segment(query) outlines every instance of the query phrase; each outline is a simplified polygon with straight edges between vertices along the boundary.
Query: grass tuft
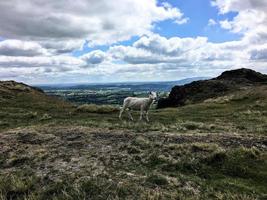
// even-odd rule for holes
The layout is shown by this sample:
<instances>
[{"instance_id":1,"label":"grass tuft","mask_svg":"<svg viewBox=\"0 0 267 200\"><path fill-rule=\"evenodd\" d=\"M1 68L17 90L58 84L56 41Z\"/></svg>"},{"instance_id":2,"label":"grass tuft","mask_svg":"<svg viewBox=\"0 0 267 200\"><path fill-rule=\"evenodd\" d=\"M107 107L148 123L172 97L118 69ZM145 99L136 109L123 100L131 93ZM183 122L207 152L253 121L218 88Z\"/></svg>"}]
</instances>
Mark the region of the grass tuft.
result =
<instances>
[{"instance_id":1,"label":"grass tuft","mask_svg":"<svg viewBox=\"0 0 267 200\"><path fill-rule=\"evenodd\" d=\"M162 175L157 174L153 174L149 176L146 181L154 185L161 186L167 185L168 183L168 182L167 178Z\"/></svg>"}]
</instances>

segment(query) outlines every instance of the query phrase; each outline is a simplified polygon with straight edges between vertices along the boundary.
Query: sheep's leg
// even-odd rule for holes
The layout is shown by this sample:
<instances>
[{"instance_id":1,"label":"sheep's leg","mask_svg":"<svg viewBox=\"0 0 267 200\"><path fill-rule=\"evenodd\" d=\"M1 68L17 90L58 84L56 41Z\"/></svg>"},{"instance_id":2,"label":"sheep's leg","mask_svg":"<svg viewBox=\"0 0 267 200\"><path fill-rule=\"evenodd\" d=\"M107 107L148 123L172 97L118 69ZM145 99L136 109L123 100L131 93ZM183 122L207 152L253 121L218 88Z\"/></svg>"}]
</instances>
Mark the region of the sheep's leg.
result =
<instances>
[{"instance_id":1,"label":"sheep's leg","mask_svg":"<svg viewBox=\"0 0 267 200\"><path fill-rule=\"evenodd\" d=\"M143 118L143 114L144 112L142 107L140 111L140 116L139 120L141 121Z\"/></svg>"},{"instance_id":2,"label":"sheep's leg","mask_svg":"<svg viewBox=\"0 0 267 200\"><path fill-rule=\"evenodd\" d=\"M123 106L120 111L119 117L120 121L122 119L122 115L125 109Z\"/></svg>"},{"instance_id":3,"label":"sheep's leg","mask_svg":"<svg viewBox=\"0 0 267 200\"><path fill-rule=\"evenodd\" d=\"M146 111L146 121L149 122L148 111Z\"/></svg>"},{"instance_id":4,"label":"sheep's leg","mask_svg":"<svg viewBox=\"0 0 267 200\"><path fill-rule=\"evenodd\" d=\"M131 114L130 110L127 111L128 113L129 118L132 122L134 120Z\"/></svg>"}]
</instances>

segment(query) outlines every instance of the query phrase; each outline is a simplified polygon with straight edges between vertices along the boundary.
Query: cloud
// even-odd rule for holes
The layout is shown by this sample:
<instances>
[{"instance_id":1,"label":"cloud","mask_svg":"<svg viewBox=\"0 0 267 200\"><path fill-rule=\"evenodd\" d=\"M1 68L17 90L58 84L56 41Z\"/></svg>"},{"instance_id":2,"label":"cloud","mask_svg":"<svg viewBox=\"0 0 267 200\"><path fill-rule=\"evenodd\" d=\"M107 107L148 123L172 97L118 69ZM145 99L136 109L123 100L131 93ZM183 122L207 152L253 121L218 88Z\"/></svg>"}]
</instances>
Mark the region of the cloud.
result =
<instances>
[{"instance_id":1,"label":"cloud","mask_svg":"<svg viewBox=\"0 0 267 200\"><path fill-rule=\"evenodd\" d=\"M177 56L182 53L184 53L187 51L198 48L207 42L207 38L203 37L191 38L187 38L173 37L168 39L164 37L154 34L153 35L145 36L142 37L132 45L135 47L141 49L147 50L153 53L162 54L172 56Z\"/></svg>"},{"instance_id":2,"label":"cloud","mask_svg":"<svg viewBox=\"0 0 267 200\"><path fill-rule=\"evenodd\" d=\"M93 65L102 63L104 60L106 56L104 52L100 50L94 50L96 51L91 51L91 52L82 56L81 57L82 60L86 61L87 64L93 64Z\"/></svg>"},{"instance_id":3,"label":"cloud","mask_svg":"<svg viewBox=\"0 0 267 200\"><path fill-rule=\"evenodd\" d=\"M116 46L111 48L110 47L109 53L113 58L117 60L121 60L127 63L132 64L149 64L168 63L177 63L180 59L176 57L169 56L159 55L158 54L153 52L153 50L149 51L148 49L145 49L133 47L127 46L129 47L121 46Z\"/></svg>"},{"instance_id":4,"label":"cloud","mask_svg":"<svg viewBox=\"0 0 267 200\"><path fill-rule=\"evenodd\" d=\"M213 26L217 24L217 22L213 19L209 19L208 24L208 26Z\"/></svg>"},{"instance_id":5,"label":"cloud","mask_svg":"<svg viewBox=\"0 0 267 200\"><path fill-rule=\"evenodd\" d=\"M240 36L240 40L218 43L211 42L205 37L164 37L153 33L156 23L165 20L170 20L174 23L182 24L188 21L181 11L167 3L160 3L155 0L129 0L107 1L101 0L95 1L81 0L73 1L31 0L23 2L16 0L0 1L0 37L5 40L0 41L0 78L5 79L14 77L17 81L36 82L45 82L49 80L57 82L102 81L171 80L193 76L213 76L227 69L246 67L266 72L267 21L266 17L267 2L258 0L215 0L212 4L217 7L224 20L220 21L209 19L208 26L217 25ZM100 44L110 45L106 51L94 50L75 58L71 52L81 49L87 45L92 46ZM133 36L138 36L137 41L130 45L118 45L118 42L127 40ZM227 12L235 12L236 16L232 19L227 18Z\"/></svg>"},{"instance_id":6,"label":"cloud","mask_svg":"<svg viewBox=\"0 0 267 200\"><path fill-rule=\"evenodd\" d=\"M219 22L222 28L224 29L228 29L228 30L232 29L232 25L228 20L224 20Z\"/></svg>"},{"instance_id":7,"label":"cloud","mask_svg":"<svg viewBox=\"0 0 267 200\"><path fill-rule=\"evenodd\" d=\"M256 69L259 64L255 65L254 60L263 58L263 55L258 52L257 56L251 56L251 52L255 45L253 45L245 38L239 41L234 41L219 43L208 42L207 38L203 37L189 38L181 38L177 37L167 38L157 35L151 35L147 36L143 36L131 46L114 46L109 49L108 54L115 60L137 66L142 65L142 66L153 65L155 69L158 66L163 66L166 68L161 68L162 71L166 70L168 71L178 69L185 66L188 70L191 69L202 68L200 69L209 68L215 71L221 69L244 67L248 67Z\"/></svg>"},{"instance_id":8,"label":"cloud","mask_svg":"<svg viewBox=\"0 0 267 200\"><path fill-rule=\"evenodd\" d=\"M0 66L3 68L27 68L56 67L68 66L73 68L78 67L85 64L85 62L80 59L69 56L49 56L51 57L41 56L30 57L20 56L0 56Z\"/></svg>"},{"instance_id":9,"label":"cloud","mask_svg":"<svg viewBox=\"0 0 267 200\"><path fill-rule=\"evenodd\" d=\"M242 11L231 21L226 20L222 21L220 21L222 28L230 30L235 33L245 33L262 24L264 24L265 26L266 14L257 10L245 10L243 11Z\"/></svg>"},{"instance_id":10,"label":"cloud","mask_svg":"<svg viewBox=\"0 0 267 200\"><path fill-rule=\"evenodd\" d=\"M255 49L250 52L251 57L250 58L250 59L255 60L267 60L267 48L263 48L265 49Z\"/></svg>"},{"instance_id":11,"label":"cloud","mask_svg":"<svg viewBox=\"0 0 267 200\"><path fill-rule=\"evenodd\" d=\"M227 19L220 22L221 27L235 33L241 34L243 37L239 42L244 47L240 51L245 59L251 62L255 61L259 62L261 59L262 63L265 59L267 40L267 1L257 0L230 0L226 1L222 0L215 0L212 4L218 8L221 14L225 14L231 12L237 12L236 16L231 20ZM259 66L261 63L253 63Z\"/></svg>"},{"instance_id":12,"label":"cloud","mask_svg":"<svg viewBox=\"0 0 267 200\"><path fill-rule=\"evenodd\" d=\"M0 41L0 55L13 56L34 56L43 55L47 54L47 52L39 43L30 41L12 40L3 40L5 41Z\"/></svg>"},{"instance_id":13,"label":"cloud","mask_svg":"<svg viewBox=\"0 0 267 200\"><path fill-rule=\"evenodd\" d=\"M221 14L224 14L232 11L233 12L238 12L251 9L259 10L264 11L267 9L267 2L262 0L212 0L212 5L218 7Z\"/></svg>"},{"instance_id":14,"label":"cloud","mask_svg":"<svg viewBox=\"0 0 267 200\"><path fill-rule=\"evenodd\" d=\"M19 77L19 75L16 71L10 72L11 71L7 72L7 71L0 68L0 78L4 80L8 80L13 79Z\"/></svg>"},{"instance_id":15,"label":"cloud","mask_svg":"<svg viewBox=\"0 0 267 200\"><path fill-rule=\"evenodd\" d=\"M175 23L180 25L185 24L189 22L189 18L181 18L183 19L178 19L174 21Z\"/></svg>"},{"instance_id":16,"label":"cloud","mask_svg":"<svg viewBox=\"0 0 267 200\"><path fill-rule=\"evenodd\" d=\"M216 0L212 1L212 6L216 6L221 14L225 14L231 12L235 12L238 14L231 20L227 20L227 19L220 22L222 28L228 29L233 32L235 33L239 33L246 34L256 28L260 26L265 26L263 27L267 28L267 1L257 0L226 0L228 1L222 0Z\"/></svg>"},{"instance_id":17,"label":"cloud","mask_svg":"<svg viewBox=\"0 0 267 200\"><path fill-rule=\"evenodd\" d=\"M118 60L122 60L127 63L134 64L157 64L162 63L173 64L181 64L190 66L194 62L196 62L199 56L201 51L200 49L204 49L208 45L207 38L203 37L189 38L185 38L173 37L168 39L164 37L157 35L151 35L147 36L143 36L138 40L131 46L115 46L110 48L108 52L113 58Z\"/></svg>"},{"instance_id":18,"label":"cloud","mask_svg":"<svg viewBox=\"0 0 267 200\"><path fill-rule=\"evenodd\" d=\"M65 54L70 53L75 50L79 49L80 50L82 49L85 42L84 40L78 39L69 40L63 41L52 39L48 40L45 40L39 41L43 48L47 49L50 53L55 54Z\"/></svg>"},{"instance_id":19,"label":"cloud","mask_svg":"<svg viewBox=\"0 0 267 200\"><path fill-rule=\"evenodd\" d=\"M154 23L161 21L170 19L179 22L185 22L183 15L179 9L174 7L167 3L159 5L156 0L122 0L112 1L100 0L96 1L80 0L76 1L64 0L42 0L38 1L34 0L29 0L23 3L18 0L10 0L8 1L0 1L0 35L5 38L14 38L22 40L53 41L86 40L88 40L90 45L99 44L110 44L129 39L133 36L140 36L151 31L154 27Z\"/></svg>"}]
</instances>

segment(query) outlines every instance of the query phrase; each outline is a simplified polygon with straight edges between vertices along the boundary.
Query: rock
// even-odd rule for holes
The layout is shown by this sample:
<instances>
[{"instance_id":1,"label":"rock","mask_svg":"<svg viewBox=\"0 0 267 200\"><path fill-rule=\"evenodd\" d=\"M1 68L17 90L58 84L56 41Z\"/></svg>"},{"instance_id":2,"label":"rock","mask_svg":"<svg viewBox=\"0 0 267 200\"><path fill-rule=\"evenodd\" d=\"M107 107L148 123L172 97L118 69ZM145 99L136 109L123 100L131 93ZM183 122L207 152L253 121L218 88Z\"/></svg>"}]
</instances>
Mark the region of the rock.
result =
<instances>
[{"instance_id":1,"label":"rock","mask_svg":"<svg viewBox=\"0 0 267 200\"><path fill-rule=\"evenodd\" d=\"M182 106L186 104L193 103L203 102L205 100L218 97L223 96L230 92L235 91L247 86L262 84L267 84L267 75L249 69L241 68L243 69L232 70L223 72L219 77L208 80L195 81L191 83L180 86L174 86L171 91L167 98L163 98L158 101L157 108L173 107Z\"/></svg>"}]
</instances>

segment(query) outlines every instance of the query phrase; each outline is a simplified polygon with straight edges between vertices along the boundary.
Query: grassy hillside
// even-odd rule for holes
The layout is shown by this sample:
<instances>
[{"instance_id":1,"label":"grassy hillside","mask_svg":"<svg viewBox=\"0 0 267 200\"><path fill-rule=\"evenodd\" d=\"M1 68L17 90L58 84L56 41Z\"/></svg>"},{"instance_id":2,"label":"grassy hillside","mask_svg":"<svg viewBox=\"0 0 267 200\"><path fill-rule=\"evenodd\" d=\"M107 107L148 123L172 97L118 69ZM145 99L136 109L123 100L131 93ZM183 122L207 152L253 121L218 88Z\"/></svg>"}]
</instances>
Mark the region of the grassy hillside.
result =
<instances>
[{"instance_id":1,"label":"grassy hillside","mask_svg":"<svg viewBox=\"0 0 267 200\"><path fill-rule=\"evenodd\" d=\"M92 105L76 106L46 95L40 91L30 88L25 91L17 91L13 93L6 89L0 90L0 199L267 199L267 86L252 86L243 90L221 97L206 100L205 102L178 108L171 108L159 110L151 109L151 123L139 122L129 122L126 115L123 121L118 121L118 108L110 106L100 106ZM137 121L139 113L135 112L134 116Z\"/></svg>"},{"instance_id":2,"label":"grassy hillside","mask_svg":"<svg viewBox=\"0 0 267 200\"><path fill-rule=\"evenodd\" d=\"M6 129L14 127L31 125L37 123L41 123L46 120L51 119L52 116L58 119L62 118L66 118L67 113L75 106L71 104L53 97L48 96L40 90L35 88L30 87L23 84L10 81L6 82L0 82L0 129Z\"/></svg>"}]
</instances>

